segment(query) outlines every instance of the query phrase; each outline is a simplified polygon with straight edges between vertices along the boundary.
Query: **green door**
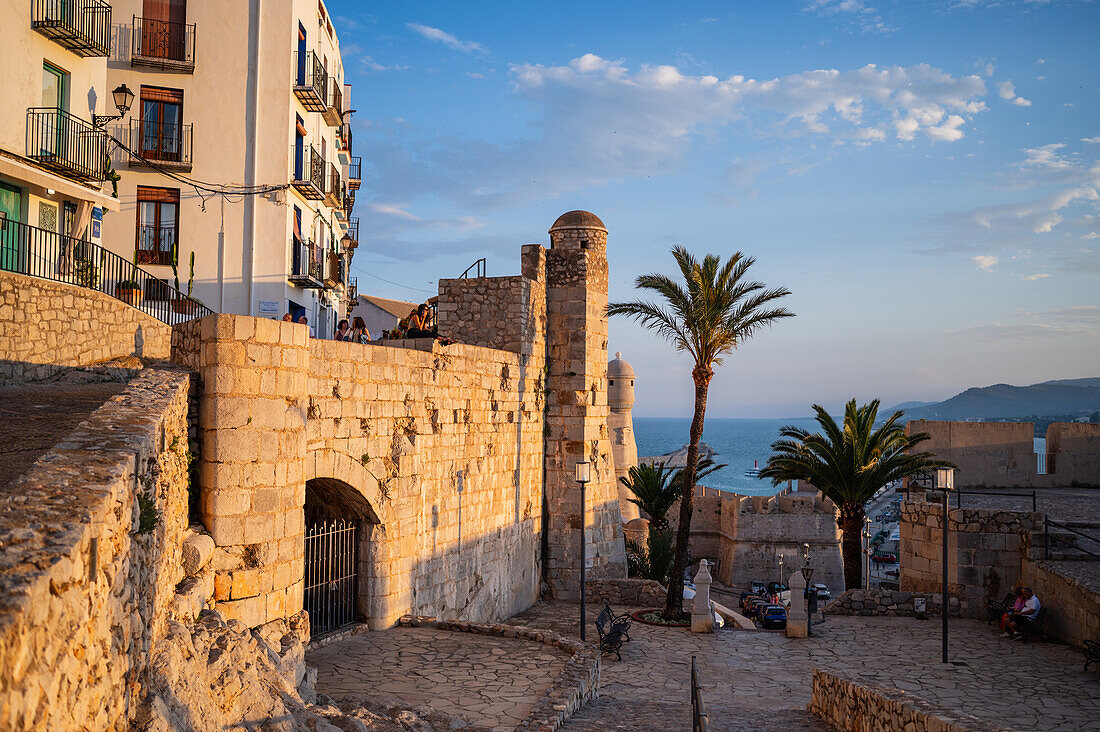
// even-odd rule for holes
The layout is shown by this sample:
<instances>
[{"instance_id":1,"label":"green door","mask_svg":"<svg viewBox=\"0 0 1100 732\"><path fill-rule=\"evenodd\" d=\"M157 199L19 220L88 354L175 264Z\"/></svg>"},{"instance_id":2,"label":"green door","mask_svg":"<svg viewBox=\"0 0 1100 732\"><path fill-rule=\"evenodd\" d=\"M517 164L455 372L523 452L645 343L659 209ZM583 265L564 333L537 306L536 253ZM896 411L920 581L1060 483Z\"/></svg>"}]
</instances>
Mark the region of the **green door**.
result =
<instances>
[{"instance_id":1,"label":"green door","mask_svg":"<svg viewBox=\"0 0 1100 732\"><path fill-rule=\"evenodd\" d=\"M21 255L22 249L20 245L22 228L19 224L21 212L21 195L19 190L4 184L0 182L0 269L10 271L19 272L23 271L21 264Z\"/></svg>"}]
</instances>

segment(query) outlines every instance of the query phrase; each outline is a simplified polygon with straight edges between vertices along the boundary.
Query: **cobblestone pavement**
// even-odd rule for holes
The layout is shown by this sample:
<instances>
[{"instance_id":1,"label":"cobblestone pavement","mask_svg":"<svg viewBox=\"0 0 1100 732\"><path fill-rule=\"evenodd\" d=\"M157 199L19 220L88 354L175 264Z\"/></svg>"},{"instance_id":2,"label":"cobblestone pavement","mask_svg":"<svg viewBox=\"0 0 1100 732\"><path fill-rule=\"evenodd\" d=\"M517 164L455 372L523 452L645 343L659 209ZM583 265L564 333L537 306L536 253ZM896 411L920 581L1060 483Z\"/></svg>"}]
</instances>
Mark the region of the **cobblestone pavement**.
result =
<instances>
[{"instance_id":1,"label":"cobblestone pavement","mask_svg":"<svg viewBox=\"0 0 1100 732\"><path fill-rule=\"evenodd\" d=\"M41 384L6 386L0 387L0 490L22 474L43 454L51 448L108 399L126 388L124 383L110 382L86 384Z\"/></svg>"},{"instance_id":2,"label":"cobblestone pavement","mask_svg":"<svg viewBox=\"0 0 1100 732\"><path fill-rule=\"evenodd\" d=\"M409 703L428 706L438 711L464 718L473 725L494 730L513 730L527 715L565 665L566 655L554 647L533 641L445 631L429 628L398 627L383 631L362 633L310 652L306 662L318 669L317 690L334 699L371 692L389 694Z\"/></svg>"},{"instance_id":3,"label":"cobblestone pavement","mask_svg":"<svg viewBox=\"0 0 1100 732\"><path fill-rule=\"evenodd\" d=\"M1078 521L1095 522L1100 516L1100 490L1083 488L1079 489L1065 488L1055 489L1036 489L1036 507L1038 511L1049 515L1051 519L1062 521ZM997 510L1032 511L1031 489L1020 488L1005 490L1009 493L1026 493L1026 496L995 494L968 494L964 492L961 497L963 508L980 508ZM953 495L950 500L951 508L957 507L957 497Z\"/></svg>"},{"instance_id":4,"label":"cobblestone pavement","mask_svg":"<svg viewBox=\"0 0 1100 732\"><path fill-rule=\"evenodd\" d=\"M1100 674L1082 671L1082 654L1059 643L1020 643L1000 638L990 625L971 620L951 620L950 658L968 665L942 667L940 659L940 623L906 618L830 617L824 625L814 625L814 638L798 640L771 633L723 630L711 635L694 635L685 630L657 628L635 622L630 629L631 641L623 645L622 661L604 656L600 699L586 707L564 727L569 732L607 729L663 732L684 729L689 724L691 655L696 656L712 730L821 730L825 728L804 710L810 699L812 667L838 672L878 686L897 688L946 710L960 710L991 723L1018 730L1100 730ZM540 604L508 621L513 624L552 628L564 634L578 636L576 604Z\"/></svg>"}]
</instances>

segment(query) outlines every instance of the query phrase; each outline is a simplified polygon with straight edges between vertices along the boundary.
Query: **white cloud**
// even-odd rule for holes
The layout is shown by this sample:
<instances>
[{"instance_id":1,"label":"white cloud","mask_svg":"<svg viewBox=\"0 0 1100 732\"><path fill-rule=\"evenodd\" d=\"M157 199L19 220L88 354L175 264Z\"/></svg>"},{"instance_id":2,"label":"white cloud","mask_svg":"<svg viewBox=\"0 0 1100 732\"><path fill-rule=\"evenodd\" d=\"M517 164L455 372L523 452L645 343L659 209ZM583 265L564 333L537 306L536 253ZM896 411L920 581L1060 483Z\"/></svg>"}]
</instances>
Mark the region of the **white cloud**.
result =
<instances>
[{"instance_id":1,"label":"white cloud","mask_svg":"<svg viewBox=\"0 0 1100 732\"><path fill-rule=\"evenodd\" d=\"M947 335L973 340L999 341L1010 340L1034 340L1067 337L1094 337L1100 334L1100 306L1072 306L1043 312L1023 312L1018 314L1019 320L1014 323L997 322L985 325L980 325L949 332Z\"/></svg>"},{"instance_id":2,"label":"white cloud","mask_svg":"<svg viewBox=\"0 0 1100 732\"><path fill-rule=\"evenodd\" d=\"M1010 101L1014 105L1027 107L1031 106L1031 101L1016 95L1013 81L1009 80L997 84L999 92L999 96L1003 99Z\"/></svg>"},{"instance_id":3,"label":"white cloud","mask_svg":"<svg viewBox=\"0 0 1100 732\"><path fill-rule=\"evenodd\" d=\"M1096 239L1100 238L1100 233L1094 232L1089 232L1081 237L1082 240L1089 240Z\"/></svg>"},{"instance_id":4,"label":"white cloud","mask_svg":"<svg viewBox=\"0 0 1100 732\"><path fill-rule=\"evenodd\" d=\"M1081 142L1093 144L1100 144L1100 136L1094 136L1096 137L1085 138L1081 138Z\"/></svg>"},{"instance_id":5,"label":"white cloud","mask_svg":"<svg viewBox=\"0 0 1100 732\"><path fill-rule=\"evenodd\" d=\"M844 22L863 33L890 34L898 29L885 22L880 13L873 7L868 5L862 0L806 0L803 4L804 11L813 13L823 17L835 18Z\"/></svg>"},{"instance_id":6,"label":"white cloud","mask_svg":"<svg viewBox=\"0 0 1100 732\"><path fill-rule=\"evenodd\" d=\"M1028 275L1022 277L1023 280L1028 281L1035 281L1051 277L1050 273L1038 273L1034 274Z\"/></svg>"},{"instance_id":7,"label":"white cloud","mask_svg":"<svg viewBox=\"0 0 1100 732\"><path fill-rule=\"evenodd\" d=\"M375 61L372 57L367 56L360 59L361 65L366 69L373 72L398 71L411 68L406 65L384 65Z\"/></svg>"},{"instance_id":8,"label":"white cloud","mask_svg":"<svg viewBox=\"0 0 1100 732\"><path fill-rule=\"evenodd\" d=\"M415 215L406 210L403 205L376 202L369 204L369 208L375 213L387 216L391 216L408 221L420 222L424 220L420 217Z\"/></svg>"},{"instance_id":9,"label":"white cloud","mask_svg":"<svg viewBox=\"0 0 1100 732\"><path fill-rule=\"evenodd\" d=\"M431 41L440 43L452 49L465 53L474 53L482 55L488 55L488 50L482 44L472 41L464 41L449 33L440 29L416 23L410 22L406 24L409 29L421 36Z\"/></svg>"},{"instance_id":10,"label":"white cloud","mask_svg":"<svg viewBox=\"0 0 1100 732\"><path fill-rule=\"evenodd\" d=\"M1046 63L1046 59L1044 58L1038 58L1036 62L1038 64L1044 64Z\"/></svg>"},{"instance_id":11,"label":"white cloud","mask_svg":"<svg viewBox=\"0 0 1100 732\"><path fill-rule=\"evenodd\" d=\"M1019 96L1012 100L1012 103L1017 106L1030 107L1032 103L1031 101Z\"/></svg>"},{"instance_id":12,"label":"white cloud","mask_svg":"<svg viewBox=\"0 0 1100 732\"><path fill-rule=\"evenodd\" d=\"M466 72L466 75L471 78L478 79L486 79L485 75L477 72Z\"/></svg>"},{"instance_id":13,"label":"white cloud","mask_svg":"<svg viewBox=\"0 0 1100 732\"><path fill-rule=\"evenodd\" d=\"M1050 170L1064 170L1074 168L1074 163L1058 154L1058 151L1066 147L1065 143L1053 143L1035 148L1029 148L1024 150L1026 157L1020 166L1026 168L1042 168Z\"/></svg>"},{"instance_id":14,"label":"white cloud","mask_svg":"<svg viewBox=\"0 0 1100 732\"><path fill-rule=\"evenodd\" d=\"M977 269L987 272L992 272L994 267L999 261L998 257L990 255L977 255L970 258L975 264Z\"/></svg>"}]
</instances>

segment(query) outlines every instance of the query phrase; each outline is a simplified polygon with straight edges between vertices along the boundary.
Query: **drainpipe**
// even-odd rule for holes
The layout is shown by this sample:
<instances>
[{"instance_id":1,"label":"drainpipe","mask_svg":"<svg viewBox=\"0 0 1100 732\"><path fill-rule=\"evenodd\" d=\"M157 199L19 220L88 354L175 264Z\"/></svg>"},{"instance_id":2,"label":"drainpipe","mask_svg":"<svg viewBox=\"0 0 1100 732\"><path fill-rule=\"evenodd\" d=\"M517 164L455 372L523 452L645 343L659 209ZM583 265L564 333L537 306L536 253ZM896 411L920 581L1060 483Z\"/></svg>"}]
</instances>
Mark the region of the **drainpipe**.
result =
<instances>
[{"instance_id":1,"label":"drainpipe","mask_svg":"<svg viewBox=\"0 0 1100 732\"><path fill-rule=\"evenodd\" d=\"M258 159L257 149L259 134L258 106L261 32L261 0L249 0L248 70L246 84L247 107L246 112L246 125L250 138L247 145L245 167L246 185L252 186L256 184ZM256 195L248 195L244 199L245 213L242 261L245 277L248 303L247 314L254 315L254 267L256 238Z\"/></svg>"}]
</instances>

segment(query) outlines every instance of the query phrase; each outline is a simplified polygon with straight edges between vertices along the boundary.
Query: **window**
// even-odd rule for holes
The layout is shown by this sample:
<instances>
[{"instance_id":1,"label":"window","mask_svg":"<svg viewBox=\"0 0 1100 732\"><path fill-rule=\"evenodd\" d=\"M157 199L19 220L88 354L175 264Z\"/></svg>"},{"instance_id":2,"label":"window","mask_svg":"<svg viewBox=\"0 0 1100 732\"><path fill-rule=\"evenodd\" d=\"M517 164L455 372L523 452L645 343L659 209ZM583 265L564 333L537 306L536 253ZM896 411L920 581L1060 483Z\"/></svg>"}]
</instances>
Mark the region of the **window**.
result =
<instances>
[{"instance_id":1,"label":"window","mask_svg":"<svg viewBox=\"0 0 1100 732\"><path fill-rule=\"evenodd\" d=\"M43 68L41 99L41 107L56 108L64 110L68 110L68 74L49 63L45 61Z\"/></svg>"},{"instance_id":2,"label":"window","mask_svg":"<svg viewBox=\"0 0 1100 732\"><path fill-rule=\"evenodd\" d=\"M180 90L141 86L141 155L148 160L157 160L178 163L181 159L183 92Z\"/></svg>"},{"instance_id":3,"label":"window","mask_svg":"<svg viewBox=\"0 0 1100 732\"><path fill-rule=\"evenodd\" d=\"M186 0L143 0L143 15L141 31L142 37L142 54L146 56L181 61L186 59L185 27L186 13Z\"/></svg>"},{"instance_id":4,"label":"window","mask_svg":"<svg viewBox=\"0 0 1100 732\"><path fill-rule=\"evenodd\" d=\"M179 189L172 189L138 186L136 249L138 264L171 265L176 259L178 235Z\"/></svg>"}]
</instances>

